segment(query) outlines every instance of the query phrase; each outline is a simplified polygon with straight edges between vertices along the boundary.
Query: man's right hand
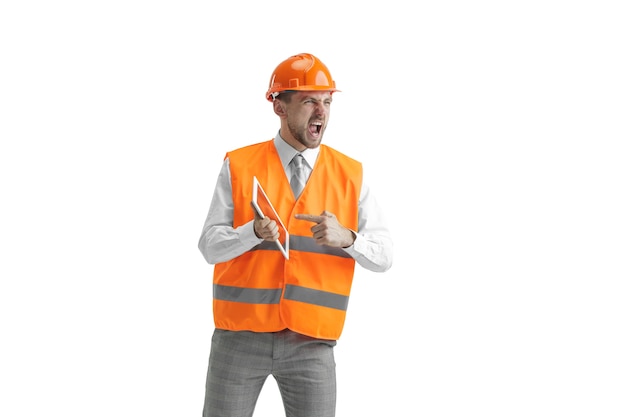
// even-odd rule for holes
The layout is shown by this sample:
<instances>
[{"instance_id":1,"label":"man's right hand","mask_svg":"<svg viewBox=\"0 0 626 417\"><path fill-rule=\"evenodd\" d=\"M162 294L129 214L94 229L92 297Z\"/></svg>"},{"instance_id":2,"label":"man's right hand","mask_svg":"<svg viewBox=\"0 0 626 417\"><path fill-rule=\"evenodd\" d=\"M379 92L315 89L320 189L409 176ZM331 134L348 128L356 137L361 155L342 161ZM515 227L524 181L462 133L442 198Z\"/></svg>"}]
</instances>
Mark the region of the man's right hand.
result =
<instances>
[{"instance_id":1,"label":"man's right hand","mask_svg":"<svg viewBox=\"0 0 626 417\"><path fill-rule=\"evenodd\" d=\"M266 241L274 241L278 240L279 236L279 232L278 227L276 222L268 217L261 218L255 211L254 227L254 231L256 236Z\"/></svg>"}]
</instances>

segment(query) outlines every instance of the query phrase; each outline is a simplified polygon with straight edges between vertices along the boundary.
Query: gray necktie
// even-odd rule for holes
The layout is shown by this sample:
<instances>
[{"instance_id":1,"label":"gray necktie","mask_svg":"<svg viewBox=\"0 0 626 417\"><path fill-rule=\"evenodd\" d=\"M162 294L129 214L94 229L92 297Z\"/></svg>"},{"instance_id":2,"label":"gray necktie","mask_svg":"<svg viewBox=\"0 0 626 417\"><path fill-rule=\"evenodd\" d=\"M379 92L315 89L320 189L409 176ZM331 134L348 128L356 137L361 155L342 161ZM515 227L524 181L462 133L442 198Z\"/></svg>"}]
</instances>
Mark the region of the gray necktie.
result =
<instances>
[{"instance_id":1,"label":"gray necktie","mask_svg":"<svg viewBox=\"0 0 626 417\"><path fill-rule=\"evenodd\" d=\"M306 176L304 164L304 160L302 155L298 153L294 157L290 163L292 166L292 176L290 182L291 187L296 198L300 195L306 183Z\"/></svg>"}]
</instances>

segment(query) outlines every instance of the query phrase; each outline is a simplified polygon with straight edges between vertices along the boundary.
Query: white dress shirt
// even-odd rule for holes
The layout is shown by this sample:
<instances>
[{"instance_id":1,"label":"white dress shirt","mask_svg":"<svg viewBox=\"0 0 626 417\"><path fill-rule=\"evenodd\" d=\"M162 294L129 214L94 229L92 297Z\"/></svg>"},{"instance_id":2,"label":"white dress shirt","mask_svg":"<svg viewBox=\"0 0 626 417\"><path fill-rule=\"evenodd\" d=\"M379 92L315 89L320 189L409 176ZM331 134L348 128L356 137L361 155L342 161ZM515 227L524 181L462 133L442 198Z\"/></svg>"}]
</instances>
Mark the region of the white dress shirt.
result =
<instances>
[{"instance_id":1,"label":"white dress shirt","mask_svg":"<svg viewBox=\"0 0 626 417\"><path fill-rule=\"evenodd\" d=\"M219 174L207 217L198 243L199 249L208 263L213 264L227 261L241 255L263 241L254 234L253 219L237 228L233 228L234 208L232 193L229 159L225 158ZM375 272L384 272L391 267L393 255L393 246L392 239L382 212L364 179L361 190L358 213L359 230L355 232L356 238L352 246L343 249L362 267ZM288 162L299 152L285 142L278 133L274 140L287 179L291 178L291 167ZM304 158L308 178L319 154L319 148L307 149L302 154Z\"/></svg>"}]
</instances>

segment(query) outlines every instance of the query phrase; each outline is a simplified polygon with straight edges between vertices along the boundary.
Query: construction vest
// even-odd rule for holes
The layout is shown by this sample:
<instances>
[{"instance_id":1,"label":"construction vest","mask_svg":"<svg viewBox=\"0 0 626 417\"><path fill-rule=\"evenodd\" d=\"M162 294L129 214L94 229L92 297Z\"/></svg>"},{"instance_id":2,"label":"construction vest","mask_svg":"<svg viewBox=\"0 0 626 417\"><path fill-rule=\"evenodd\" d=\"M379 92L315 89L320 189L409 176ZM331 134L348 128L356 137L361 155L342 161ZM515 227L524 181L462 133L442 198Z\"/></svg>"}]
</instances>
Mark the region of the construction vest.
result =
<instances>
[{"instance_id":1,"label":"construction vest","mask_svg":"<svg viewBox=\"0 0 626 417\"><path fill-rule=\"evenodd\" d=\"M271 140L238 149L226 154L229 159L234 209L233 227L239 227L254 218L251 202L254 175L258 179L289 232L289 260L285 258L273 242L264 241L249 251L231 260L214 265L213 306L214 320L217 328L237 331L274 332L287 328L310 337L332 340L338 339L343 329L356 261L342 249L316 244L310 230L314 223L294 218L295 213L320 215L324 209L332 212L341 224L353 230L358 230L358 204L362 181L362 167L360 163L329 147L321 144L319 155L308 182L296 202L274 144Z\"/></svg>"}]
</instances>

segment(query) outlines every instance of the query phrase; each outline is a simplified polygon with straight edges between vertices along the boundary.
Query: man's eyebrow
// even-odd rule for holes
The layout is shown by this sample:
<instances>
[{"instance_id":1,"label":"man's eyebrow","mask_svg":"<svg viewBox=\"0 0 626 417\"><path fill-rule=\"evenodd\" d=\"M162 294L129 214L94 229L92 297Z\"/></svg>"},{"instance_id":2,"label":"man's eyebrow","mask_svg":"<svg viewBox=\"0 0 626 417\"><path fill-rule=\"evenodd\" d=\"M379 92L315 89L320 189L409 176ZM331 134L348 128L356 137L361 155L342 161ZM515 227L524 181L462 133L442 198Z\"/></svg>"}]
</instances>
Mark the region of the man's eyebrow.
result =
<instances>
[{"instance_id":1,"label":"man's eyebrow","mask_svg":"<svg viewBox=\"0 0 626 417\"><path fill-rule=\"evenodd\" d=\"M318 101L332 101L332 96L322 98L318 98L312 95L310 95L306 94L308 95L304 95L300 98L303 100L312 99Z\"/></svg>"}]
</instances>

